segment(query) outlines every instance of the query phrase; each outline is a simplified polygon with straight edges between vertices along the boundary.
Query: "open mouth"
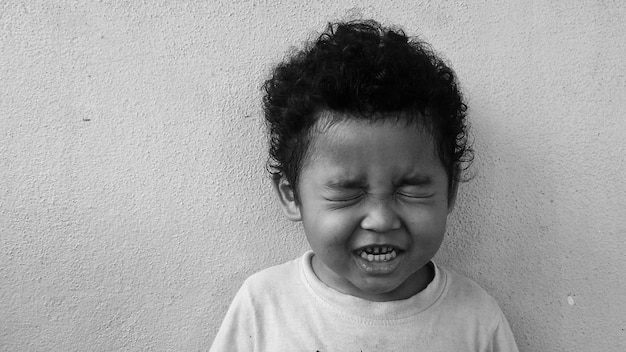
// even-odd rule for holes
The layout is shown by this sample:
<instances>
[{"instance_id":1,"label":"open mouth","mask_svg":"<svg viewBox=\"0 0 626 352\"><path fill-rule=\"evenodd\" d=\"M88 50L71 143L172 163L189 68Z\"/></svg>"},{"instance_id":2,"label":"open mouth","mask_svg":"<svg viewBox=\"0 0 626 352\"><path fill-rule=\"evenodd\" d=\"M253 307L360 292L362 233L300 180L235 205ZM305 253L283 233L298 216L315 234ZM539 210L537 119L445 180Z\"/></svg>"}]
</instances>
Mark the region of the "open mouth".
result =
<instances>
[{"instance_id":1,"label":"open mouth","mask_svg":"<svg viewBox=\"0 0 626 352\"><path fill-rule=\"evenodd\" d=\"M390 261L396 258L402 251L390 246L368 246L362 248L355 251L356 255L369 262L385 262Z\"/></svg>"}]
</instances>

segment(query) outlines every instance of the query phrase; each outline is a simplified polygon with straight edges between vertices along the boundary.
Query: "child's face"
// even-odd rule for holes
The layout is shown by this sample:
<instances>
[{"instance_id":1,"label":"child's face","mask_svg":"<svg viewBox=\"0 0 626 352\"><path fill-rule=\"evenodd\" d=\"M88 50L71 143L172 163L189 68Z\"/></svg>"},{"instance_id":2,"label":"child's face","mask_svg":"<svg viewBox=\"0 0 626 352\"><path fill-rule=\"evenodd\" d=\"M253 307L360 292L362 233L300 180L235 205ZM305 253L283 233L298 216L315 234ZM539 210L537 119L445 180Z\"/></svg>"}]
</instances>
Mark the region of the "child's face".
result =
<instances>
[{"instance_id":1,"label":"child's face","mask_svg":"<svg viewBox=\"0 0 626 352\"><path fill-rule=\"evenodd\" d=\"M309 243L314 253L313 266L315 273L323 282L341 292L375 301L387 301L407 298L422 290L432 278L431 269L426 265L436 253L442 241L446 228L446 222L454 194L449 195L447 174L435 151L431 135L418 127L401 122L368 122L347 119L336 123L314 137L301 173L298 187L299 203L290 195L283 196L289 189L283 185L278 187L287 213L294 220L301 220Z\"/></svg>"}]
</instances>

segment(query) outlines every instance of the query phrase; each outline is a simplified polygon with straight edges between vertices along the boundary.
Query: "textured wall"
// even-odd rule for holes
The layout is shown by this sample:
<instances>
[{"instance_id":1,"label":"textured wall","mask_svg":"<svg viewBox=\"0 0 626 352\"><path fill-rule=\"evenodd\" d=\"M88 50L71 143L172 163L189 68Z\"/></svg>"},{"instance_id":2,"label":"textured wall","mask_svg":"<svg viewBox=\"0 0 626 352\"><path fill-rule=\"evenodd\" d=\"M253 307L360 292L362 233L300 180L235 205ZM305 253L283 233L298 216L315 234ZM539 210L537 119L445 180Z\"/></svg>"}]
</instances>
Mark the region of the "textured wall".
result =
<instances>
[{"instance_id":1,"label":"textured wall","mask_svg":"<svg viewBox=\"0 0 626 352\"><path fill-rule=\"evenodd\" d=\"M353 12L403 26L410 34L419 33L452 62L470 102L477 155L471 182L463 185L447 238L438 260L475 279L501 302L522 351L623 351L625 347L625 299L626 167L626 3L622 1L465 1L235 1L40 1L0 1L0 351L19 351L202 350L208 348L231 299L243 279L259 269L294 258L307 248L300 230L281 216L264 172L265 146L261 128L259 87L271 64L327 22Z\"/></svg>"}]
</instances>

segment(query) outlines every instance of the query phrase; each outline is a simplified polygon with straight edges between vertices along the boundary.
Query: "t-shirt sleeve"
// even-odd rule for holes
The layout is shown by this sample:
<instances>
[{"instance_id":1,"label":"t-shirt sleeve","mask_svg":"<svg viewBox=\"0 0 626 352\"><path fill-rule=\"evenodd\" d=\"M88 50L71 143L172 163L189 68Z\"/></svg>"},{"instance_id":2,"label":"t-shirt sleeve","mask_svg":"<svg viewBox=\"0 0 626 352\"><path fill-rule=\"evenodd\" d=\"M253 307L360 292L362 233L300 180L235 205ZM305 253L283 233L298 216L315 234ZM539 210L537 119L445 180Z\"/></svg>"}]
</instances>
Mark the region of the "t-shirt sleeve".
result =
<instances>
[{"instance_id":1,"label":"t-shirt sleeve","mask_svg":"<svg viewBox=\"0 0 626 352\"><path fill-rule=\"evenodd\" d=\"M254 351L255 339L255 314L253 305L251 299L251 295L245 282L236 295L228 310L209 352L246 351Z\"/></svg>"},{"instance_id":2,"label":"t-shirt sleeve","mask_svg":"<svg viewBox=\"0 0 626 352\"><path fill-rule=\"evenodd\" d=\"M518 348L515 341L513 334L507 321L503 313L500 311L492 337L492 339L489 347L491 347L486 350L489 352L518 352Z\"/></svg>"}]
</instances>

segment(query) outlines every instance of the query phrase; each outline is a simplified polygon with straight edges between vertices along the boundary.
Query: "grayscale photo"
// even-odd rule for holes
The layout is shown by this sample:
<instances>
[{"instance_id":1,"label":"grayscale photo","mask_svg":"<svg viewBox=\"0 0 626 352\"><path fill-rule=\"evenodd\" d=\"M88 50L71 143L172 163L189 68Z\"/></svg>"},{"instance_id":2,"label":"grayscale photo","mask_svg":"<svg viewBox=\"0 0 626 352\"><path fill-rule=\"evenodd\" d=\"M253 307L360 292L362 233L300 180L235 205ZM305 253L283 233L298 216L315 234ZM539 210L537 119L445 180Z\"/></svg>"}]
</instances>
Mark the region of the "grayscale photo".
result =
<instances>
[{"instance_id":1,"label":"grayscale photo","mask_svg":"<svg viewBox=\"0 0 626 352\"><path fill-rule=\"evenodd\" d=\"M626 348L626 62L626 1L381 1L179 0L132 1L112 0L0 1L0 351L396 352L623 352Z\"/></svg>"}]
</instances>

